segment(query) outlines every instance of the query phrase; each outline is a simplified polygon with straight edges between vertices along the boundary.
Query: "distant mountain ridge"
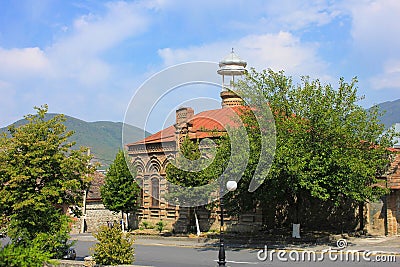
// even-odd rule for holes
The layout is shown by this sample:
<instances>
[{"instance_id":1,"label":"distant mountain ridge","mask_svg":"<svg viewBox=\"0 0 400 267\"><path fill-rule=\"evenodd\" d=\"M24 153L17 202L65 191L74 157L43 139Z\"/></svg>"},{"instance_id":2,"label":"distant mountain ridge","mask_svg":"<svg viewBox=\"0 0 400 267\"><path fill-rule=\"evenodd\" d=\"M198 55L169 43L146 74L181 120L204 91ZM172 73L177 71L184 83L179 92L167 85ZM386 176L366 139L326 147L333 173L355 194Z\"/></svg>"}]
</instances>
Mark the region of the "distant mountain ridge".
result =
<instances>
[{"instance_id":1,"label":"distant mountain ridge","mask_svg":"<svg viewBox=\"0 0 400 267\"><path fill-rule=\"evenodd\" d=\"M70 141L75 141L76 143L75 147L86 146L84 147L89 147L94 157L94 161L100 162L102 166L99 169L106 169L109 165L113 161L118 150L122 148L122 132L123 122L100 121L92 122L87 122L70 116L64 115L66 119L64 123L68 131L74 131L74 134L71 136ZM144 134L143 130L137 127L131 125L125 124L126 133L128 137L124 138L129 142L134 142L142 139ZM18 126L25 124L28 121L22 119L12 124ZM46 119L51 119L58 114L50 113L46 115ZM6 132L8 127L0 128L0 132ZM147 131L144 136L151 135Z\"/></svg>"},{"instance_id":2,"label":"distant mountain ridge","mask_svg":"<svg viewBox=\"0 0 400 267\"><path fill-rule=\"evenodd\" d=\"M392 125L396 123L400 123L400 99L397 100L384 102L376 105L380 107L380 110L385 111L386 111L384 115L381 118L381 122L386 125L384 126L387 128L391 127Z\"/></svg>"},{"instance_id":3,"label":"distant mountain ridge","mask_svg":"<svg viewBox=\"0 0 400 267\"><path fill-rule=\"evenodd\" d=\"M88 122L66 115L64 115L66 119L65 124L68 130L74 131L74 135L69 139L76 142L76 147L84 146L90 148L95 160L102 164L102 169L105 169L114 159L118 149L122 148L122 132L123 122L118 122L104 121ZM397 100L384 102L376 105L383 111L387 111L381 118L381 122L385 124L386 128L390 127L394 124L398 122L400 123L400 99ZM127 142L134 142L143 139L143 130L137 127L125 124L127 136ZM26 119L21 119L12 124L19 126L26 123ZM57 115L53 113L45 114L49 119ZM0 128L0 132L7 132L7 127ZM151 135L147 131L144 136Z\"/></svg>"}]
</instances>

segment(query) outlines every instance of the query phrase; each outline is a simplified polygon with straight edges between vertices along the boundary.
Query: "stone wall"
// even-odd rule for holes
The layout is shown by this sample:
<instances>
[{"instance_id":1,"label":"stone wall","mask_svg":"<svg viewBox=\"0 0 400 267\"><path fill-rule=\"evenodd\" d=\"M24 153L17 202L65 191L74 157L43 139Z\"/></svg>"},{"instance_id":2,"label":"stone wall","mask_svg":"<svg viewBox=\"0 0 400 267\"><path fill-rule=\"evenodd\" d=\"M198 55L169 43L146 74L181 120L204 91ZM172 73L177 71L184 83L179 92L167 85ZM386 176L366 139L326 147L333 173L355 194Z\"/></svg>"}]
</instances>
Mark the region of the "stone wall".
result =
<instances>
[{"instance_id":1,"label":"stone wall","mask_svg":"<svg viewBox=\"0 0 400 267\"><path fill-rule=\"evenodd\" d=\"M100 202L87 202L86 207L85 232L91 232L89 233L97 232L98 228L102 225L107 225L107 222L113 222L115 221L119 223L121 219L121 213L114 213L104 207L104 205ZM80 225L83 218L82 217L78 220L78 224Z\"/></svg>"},{"instance_id":2,"label":"stone wall","mask_svg":"<svg viewBox=\"0 0 400 267\"><path fill-rule=\"evenodd\" d=\"M383 198L385 201L372 202L367 204L367 223L366 221L367 232L374 235L387 235L391 236L400 234L400 190L393 190L390 194Z\"/></svg>"},{"instance_id":3,"label":"stone wall","mask_svg":"<svg viewBox=\"0 0 400 267\"><path fill-rule=\"evenodd\" d=\"M385 216L384 212L385 206L383 200L379 201L367 203L366 208L366 221L365 223L367 232L370 234L375 235L385 235Z\"/></svg>"}]
</instances>

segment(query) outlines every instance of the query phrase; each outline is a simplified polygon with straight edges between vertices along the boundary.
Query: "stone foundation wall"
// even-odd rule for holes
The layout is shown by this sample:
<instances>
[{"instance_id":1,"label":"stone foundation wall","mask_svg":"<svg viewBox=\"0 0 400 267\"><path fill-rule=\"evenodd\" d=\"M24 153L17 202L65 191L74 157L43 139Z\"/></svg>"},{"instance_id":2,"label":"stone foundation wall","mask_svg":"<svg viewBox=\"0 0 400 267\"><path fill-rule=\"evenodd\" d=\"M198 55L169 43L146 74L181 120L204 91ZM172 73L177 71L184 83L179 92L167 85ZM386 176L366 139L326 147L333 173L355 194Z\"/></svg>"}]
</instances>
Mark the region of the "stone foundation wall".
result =
<instances>
[{"instance_id":1,"label":"stone foundation wall","mask_svg":"<svg viewBox=\"0 0 400 267\"><path fill-rule=\"evenodd\" d=\"M368 233L375 235L387 235L391 236L400 234L400 190L395 189L386 197L386 204L382 201L369 203L367 205L367 217L366 226Z\"/></svg>"},{"instance_id":2,"label":"stone foundation wall","mask_svg":"<svg viewBox=\"0 0 400 267\"><path fill-rule=\"evenodd\" d=\"M115 222L119 223L121 219L121 213L114 213L104 207L104 205L100 202L88 202L86 205L86 216L85 221L86 223L85 232L91 232L89 233L97 232L98 228L103 225L107 225L107 222L112 222L117 221ZM79 223L81 223L82 217L81 217L79 221Z\"/></svg>"},{"instance_id":3,"label":"stone foundation wall","mask_svg":"<svg viewBox=\"0 0 400 267\"><path fill-rule=\"evenodd\" d=\"M371 202L366 204L366 221L365 223L366 229L369 234L376 235L385 235L385 218L384 209L385 207L383 201L377 201L375 202Z\"/></svg>"}]
</instances>

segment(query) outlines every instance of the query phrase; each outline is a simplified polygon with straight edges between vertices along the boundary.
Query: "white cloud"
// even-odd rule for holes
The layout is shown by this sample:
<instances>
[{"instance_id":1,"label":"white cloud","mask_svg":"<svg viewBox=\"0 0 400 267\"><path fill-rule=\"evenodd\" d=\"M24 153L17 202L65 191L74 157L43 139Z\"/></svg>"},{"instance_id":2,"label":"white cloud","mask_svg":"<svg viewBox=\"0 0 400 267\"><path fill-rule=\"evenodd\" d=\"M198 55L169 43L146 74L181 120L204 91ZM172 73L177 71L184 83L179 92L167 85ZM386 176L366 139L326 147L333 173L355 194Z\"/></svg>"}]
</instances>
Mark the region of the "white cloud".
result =
<instances>
[{"instance_id":1,"label":"white cloud","mask_svg":"<svg viewBox=\"0 0 400 267\"><path fill-rule=\"evenodd\" d=\"M198 28L198 24L204 21L216 21L221 22L215 18L223 17L224 21L216 27L236 28L242 30L244 29L249 31L258 32L265 30L279 31L280 30L289 31L303 29L313 25L321 26L330 22L341 13L340 11L332 1L326 0L308 1L310 0L284 0L252 1L240 0L236 1L222 0L217 1L213 0L193 1L172 0L160 3L161 9L176 13L180 18L184 17L187 24L195 24Z\"/></svg>"},{"instance_id":2,"label":"white cloud","mask_svg":"<svg viewBox=\"0 0 400 267\"><path fill-rule=\"evenodd\" d=\"M121 2L113 2L107 4L108 12L103 16L94 15L90 14L82 16L75 21L71 32L67 32L65 36L55 41L51 46L44 49L37 47L30 47L19 49L16 48L7 50L0 47L0 77L11 83L34 75L37 77L46 77L46 82L53 80L55 82L65 79L79 83L85 86L94 86L108 81L112 69L111 65L102 59L103 53L114 47L124 40L143 31L147 24L147 19L140 13L140 9L137 4Z\"/></svg>"},{"instance_id":3,"label":"white cloud","mask_svg":"<svg viewBox=\"0 0 400 267\"><path fill-rule=\"evenodd\" d=\"M47 51L54 68L56 76L63 76L66 72L70 78L76 79L84 85L94 86L103 83L107 81L112 70L112 66L104 61L102 58L103 53L119 44L124 40L141 32L145 29L148 23L147 18L141 14L139 5L134 3L118 2L107 3L108 12L105 16L101 16L90 14L85 15L75 20L73 29L71 34L59 40L52 46L47 49Z\"/></svg>"},{"instance_id":4,"label":"white cloud","mask_svg":"<svg viewBox=\"0 0 400 267\"><path fill-rule=\"evenodd\" d=\"M391 56L398 55L400 44L400 28L398 25L400 10L400 1L396 0L366 0L364 1L350 1L347 3L348 7L352 13L352 28L351 32L356 46L364 52L373 58L377 55L381 56L383 54Z\"/></svg>"},{"instance_id":5,"label":"white cloud","mask_svg":"<svg viewBox=\"0 0 400 267\"><path fill-rule=\"evenodd\" d=\"M41 49L37 47L17 49L18 48L6 50L0 47L0 75L6 77L12 76L15 77L28 76L47 73L49 67L49 61L45 54Z\"/></svg>"},{"instance_id":6,"label":"white cloud","mask_svg":"<svg viewBox=\"0 0 400 267\"><path fill-rule=\"evenodd\" d=\"M58 41L50 50L54 49L56 53L60 51L82 56L88 55L95 55L104 51L114 46L129 37L143 31L146 27L148 22L146 17L140 12L140 6L134 3L118 2L112 2L107 4L107 13L103 16L95 15L90 13L82 16L75 20L72 32L72 34Z\"/></svg>"},{"instance_id":7,"label":"white cloud","mask_svg":"<svg viewBox=\"0 0 400 267\"><path fill-rule=\"evenodd\" d=\"M221 42L195 47L177 49L165 48L158 51L163 60L165 65L168 66L186 61L205 60L216 61L216 59L221 59L230 52L230 48L233 47L238 55L248 62L248 67L254 67L259 70L270 68L276 71L283 70L292 75L305 75L316 76L320 78L329 79L329 75L327 75L327 70L328 64L318 57L317 52L318 45L310 43L302 43L299 39L289 32L280 32L276 34L252 35L230 42Z\"/></svg>"},{"instance_id":8,"label":"white cloud","mask_svg":"<svg viewBox=\"0 0 400 267\"><path fill-rule=\"evenodd\" d=\"M31 47L10 49L0 48L0 89L3 95L0 104L5 108L0 108L0 117L6 118L8 122L0 121L0 127L23 115L32 112L32 106L48 103L52 112L61 112L81 117L99 117L99 112L103 112L104 118L110 118L107 113L123 114L123 109L112 107L103 111L99 111L99 104L96 100L98 94L107 93L111 103L116 103L120 94L116 94L111 91L124 79L112 59L106 57L109 52L129 38L136 36L147 29L149 24L147 8L155 8L154 4L150 7L150 3L132 2L111 2L105 5L105 13L88 13L77 18L68 25L64 26L65 31L60 33L48 47ZM4 90L8 90L15 87L15 93L5 96ZM126 87L117 89L126 92Z\"/></svg>"},{"instance_id":9,"label":"white cloud","mask_svg":"<svg viewBox=\"0 0 400 267\"><path fill-rule=\"evenodd\" d=\"M297 30L306 28L312 25L321 26L329 23L336 17L342 13L335 4L330 1L321 0L315 1L311 1L305 0L301 1L283 0L277 0L273 1L267 1L268 4L266 8L269 16L264 19L272 21L278 26L290 30Z\"/></svg>"},{"instance_id":10,"label":"white cloud","mask_svg":"<svg viewBox=\"0 0 400 267\"><path fill-rule=\"evenodd\" d=\"M351 32L353 47L353 56L357 61L360 68L365 72L366 79L369 88L382 90L386 88L400 88L399 53L400 55L400 28L398 25L400 10L400 1L396 0L366 0L360 1L352 0L343 3L343 8L349 10L352 19ZM392 94L388 98L398 97Z\"/></svg>"},{"instance_id":11,"label":"white cloud","mask_svg":"<svg viewBox=\"0 0 400 267\"><path fill-rule=\"evenodd\" d=\"M374 89L397 88L400 88L400 59L396 60L391 59L391 60L386 61L384 65L383 72L371 78L370 81L371 84Z\"/></svg>"}]
</instances>

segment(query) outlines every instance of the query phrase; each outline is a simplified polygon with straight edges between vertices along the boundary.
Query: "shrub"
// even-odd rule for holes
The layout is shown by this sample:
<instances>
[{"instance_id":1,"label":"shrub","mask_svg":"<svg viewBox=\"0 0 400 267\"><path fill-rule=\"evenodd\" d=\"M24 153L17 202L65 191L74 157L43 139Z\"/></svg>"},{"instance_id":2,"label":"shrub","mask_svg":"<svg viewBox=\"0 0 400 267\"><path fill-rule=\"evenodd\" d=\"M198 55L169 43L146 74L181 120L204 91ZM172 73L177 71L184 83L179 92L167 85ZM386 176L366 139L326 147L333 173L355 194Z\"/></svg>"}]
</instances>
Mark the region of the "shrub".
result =
<instances>
[{"instance_id":1,"label":"shrub","mask_svg":"<svg viewBox=\"0 0 400 267\"><path fill-rule=\"evenodd\" d=\"M142 224L145 229L150 229L154 228L150 223L146 221L142 221Z\"/></svg>"},{"instance_id":2,"label":"shrub","mask_svg":"<svg viewBox=\"0 0 400 267\"><path fill-rule=\"evenodd\" d=\"M156 229L161 233L164 229L166 225L166 223L164 221L160 220L160 221L156 223Z\"/></svg>"},{"instance_id":3,"label":"shrub","mask_svg":"<svg viewBox=\"0 0 400 267\"><path fill-rule=\"evenodd\" d=\"M104 226L101 227L98 233L94 234L98 241L95 245L94 250L93 257L97 265L98 264L109 265L128 264L132 264L134 261L134 238L133 234L129 233L123 233L119 225L115 224L111 228Z\"/></svg>"},{"instance_id":4,"label":"shrub","mask_svg":"<svg viewBox=\"0 0 400 267\"><path fill-rule=\"evenodd\" d=\"M43 251L49 252L50 253L52 258L60 259L64 256L66 252L73 244L74 243L68 243L69 234L61 231L56 233L51 234L43 233L38 234L36 238L32 241L32 245L37 247Z\"/></svg>"},{"instance_id":5,"label":"shrub","mask_svg":"<svg viewBox=\"0 0 400 267\"><path fill-rule=\"evenodd\" d=\"M44 233L40 233L31 241L32 245L39 247L43 251L50 252L53 258L61 259L65 254L68 249L74 244L68 243L70 237L69 233L71 229L70 222L72 221L66 216L60 216L60 220L58 224L53 228L51 232Z\"/></svg>"},{"instance_id":6,"label":"shrub","mask_svg":"<svg viewBox=\"0 0 400 267\"><path fill-rule=\"evenodd\" d=\"M68 223L69 221L66 216L60 216L58 223L54 228L53 231L47 232L36 233L36 236L32 240L30 235L24 229L18 232L16 227L12 229L13 236L19 235L13 239L11 244L9 244L0 250L0 267L29 267L33 266L34 267L38 266L42 267L47 262L52 263L56 261L49 259L54 258L62 258L67 250L73 244L68 244L69 234L70 228Z\"/></svg>"},{"instance_id":7,"label":"shrub","mask_svg":"<svg viewBox=\"0 0 400 267\"><path fill-rule=\"evenodd\" d=\"M52 226L50 230L43 229L43 232L30 233L28 229L17 227L11 223L9 229L9 235L11 238L12 242L15 246L30 247L36 247L40 250L44 252L49 252L52 258L62 258L67 250L73 244L67 244L70 237L69 233L71 228L69 224L71 219L64 215L58 215L58 218L51 223L48 223Z\"/></svg>"}]
</instances>

